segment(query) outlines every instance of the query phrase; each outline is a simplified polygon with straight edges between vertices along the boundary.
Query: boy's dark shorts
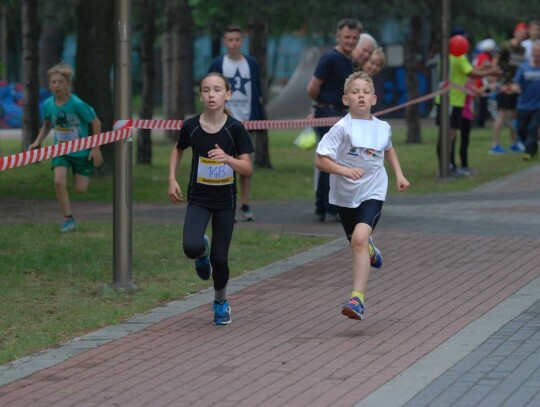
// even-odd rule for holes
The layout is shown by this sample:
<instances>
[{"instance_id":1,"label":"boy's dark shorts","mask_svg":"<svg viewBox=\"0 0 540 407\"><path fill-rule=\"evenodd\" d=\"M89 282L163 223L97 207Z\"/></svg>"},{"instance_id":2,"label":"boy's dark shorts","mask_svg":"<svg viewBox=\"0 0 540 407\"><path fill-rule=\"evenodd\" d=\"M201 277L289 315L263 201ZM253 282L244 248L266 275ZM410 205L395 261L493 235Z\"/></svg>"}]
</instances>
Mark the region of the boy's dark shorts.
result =
<instances>
[{"instance_id":1,"label":"boy's dark shorts","mask_svg":"<svg viewBox=\"0 0 540 407\"><path fill-rule=\"evenodd\" d=\"M498 109L507 110L515 110L517 107L518 95L519 94L515 93L510 94L501 92L497 96L497 107Z\"/></svg>"},{"instance_id":2,"label":"boy's dark shorts","mask_svg":"<svg viewBox=\"0 0 540 407\"><path fill-rule=\"evenodd\" d=\"M339 216L347 238L350 241L355 228L357 224L362 223L369 225L374 231L382 212L383 201L372 199L361 202L360 207L354 208L338 207Z\"/></svg>"},{"instance_id":3,"label":"boy's dark shorts","mask_svg":"<svg viewBox=\"0 0 540 407\"><path fill-rule=\"evenodd\" d=\"M60 166L68 168L72 168L72 173L82 175L90 178L93 174L94 170L93 160L89 160L87 156L78 156L62 155L64 156L53 157L51 166L54 170L54 168Z\"/></svg>"}]
</instances>

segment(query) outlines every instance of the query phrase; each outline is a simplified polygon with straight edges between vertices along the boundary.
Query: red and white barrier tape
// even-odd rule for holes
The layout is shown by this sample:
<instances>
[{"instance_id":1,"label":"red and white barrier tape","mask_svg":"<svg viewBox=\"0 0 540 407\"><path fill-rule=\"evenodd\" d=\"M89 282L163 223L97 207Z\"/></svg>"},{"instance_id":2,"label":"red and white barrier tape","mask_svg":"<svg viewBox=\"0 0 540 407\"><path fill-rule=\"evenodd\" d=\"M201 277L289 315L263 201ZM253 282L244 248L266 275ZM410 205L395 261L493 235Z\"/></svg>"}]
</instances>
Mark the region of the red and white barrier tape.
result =
<instances>
[{"instance_id":1,"label":"red and white barrier tape","mask_svg":"<svg viewBox=\"0 0 540 407\"><path fill-rule=\"evenodd\" d=\"M114 122L114 130L75 140L0 158L0 171L27 165L40 161L109 143L115 142L130 137L133 129L180 130L183 124L183 120L169 120L127 119ZM243 122L246 129L251 130L284 129L314 127L330 127L339 121L342 117L325 117L323 118L313 118L282 120L267 120L247 121ZM437 95L447 92L452 87L464 91L468 90L447 81L436 91L418 98L373 114L377 117L430 99Z\"/></svg>"},{"instance_id":2,"label":"red and white barrier tape","mask_svg":"<svg viewBox=\"0 0 540 407\"><path fill-rule=\"evenodd\" d=\"M131 127L119 130L115 130L67 142L32 150L9 156L4 157L0 157L0 171L6 170L31 164L40 161L94 147L114 142L130 137L132 132Z\"/></svg>"},{"instance_id":3,"label":"red and white barrier tape","mask_svg":"<svg viewBox=\"0 0 540 407\"><path fill-rule=\"evenodd\" d=\"M325 117L323 118L276 120L262 120L244 121L242 125L248 130L283 129L313 127L329 127L336 123L341 117ZM179 130L183 124L183 120L136 120L130 121L126 121L125 126L131 125L132 128L143 129Z\"/></svg>"}]
</instances>

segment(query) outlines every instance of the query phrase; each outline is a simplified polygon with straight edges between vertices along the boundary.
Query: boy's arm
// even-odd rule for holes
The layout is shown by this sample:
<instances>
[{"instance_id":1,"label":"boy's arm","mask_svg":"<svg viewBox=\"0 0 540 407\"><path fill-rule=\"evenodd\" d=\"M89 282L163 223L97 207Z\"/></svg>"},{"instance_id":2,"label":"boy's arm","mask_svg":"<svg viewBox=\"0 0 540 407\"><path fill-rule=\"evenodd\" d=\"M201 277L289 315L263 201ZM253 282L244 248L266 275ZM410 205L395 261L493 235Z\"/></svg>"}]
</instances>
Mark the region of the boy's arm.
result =
<instances>
[{"instance_id":1,"label":"boy's arm","mask_svg":"<svg viewBox=\"0 0 540 407\"><path fill-rule=\"evenodd\" d=\"M40 146L42 141L46 138L50 131L52 126L51 127L51 122L47 120L45 120L35 140L28 148L30 150L41 147Z\"/></svg>"},{"instance_id":2,"label":"boy's arm","mask_svg":"<svg viewBox=\"0 0 540 407\"><path fill-rule=\"evenodd\" d=\"M392 168L396 177L397 189L401 192L408 188L410 185L409 181L404 177L399 161L397 154L393 146L391 149L385 152L385 158Z\"/></svg>"},{"instance_id":3,"label":"boy's arm","mask_svg":"<svg viewBox=\"0 0 540 407\"><path fill-rule=\"evenodd\" d=\"M97 116L91 122L92 135L95 135L101 133L102 127L102 126L101 122Z\"/></svg>"},{"instance_id":4,"label":"boy's arm","mask_svg":"<svg viewBox=\"0 0 540 407\"><path fill-rule=\"evenodd\" d=\"M360 168L351 168L343 166L338 164L329 157L324 155L317 155L315 163L316 168L322 171L327 173L334 174L346 177L355 180L360 179L364 175L364 171Z\"/></svg>"},{"instance_id":5,"label":"boy's arm","mask_svg":"<svg viewBox=\"0 0 540 407\"><path fill-rule=\"evenodd\" d=\"M92 159L95 167L100 167L103 163L103 158L100 150L100 146L97 146L93 148L92 149L89 156L89 160ZM101 121L96 116L92 121L91 123L92 135L95 135L101 133Z\"/></svg>"}]
</instances>

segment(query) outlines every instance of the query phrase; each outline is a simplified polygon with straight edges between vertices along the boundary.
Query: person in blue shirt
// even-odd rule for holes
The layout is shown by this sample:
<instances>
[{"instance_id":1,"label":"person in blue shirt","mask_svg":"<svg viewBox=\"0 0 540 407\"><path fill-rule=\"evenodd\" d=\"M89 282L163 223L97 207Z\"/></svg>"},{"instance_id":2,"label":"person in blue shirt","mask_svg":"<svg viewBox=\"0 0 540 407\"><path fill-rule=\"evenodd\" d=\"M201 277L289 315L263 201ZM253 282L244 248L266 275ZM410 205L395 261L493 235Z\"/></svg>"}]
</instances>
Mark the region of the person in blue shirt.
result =
<instances>
[{"instance_id":1,"label":"person in blue shirt","mask_svg":"<svg viewBox=\"0 0 540 407\"><path fill-rule=\"evenodd\" d=\"M525 151L523 157L524 160L530 160L538 153L538 140L540 124L540 40L535 40L532 45L531 59L524 62L520 65L513 79L513 89L519 93L517 104L517 130L519 137L523 140L525 147Z\"/></svg>"}]
</instances>

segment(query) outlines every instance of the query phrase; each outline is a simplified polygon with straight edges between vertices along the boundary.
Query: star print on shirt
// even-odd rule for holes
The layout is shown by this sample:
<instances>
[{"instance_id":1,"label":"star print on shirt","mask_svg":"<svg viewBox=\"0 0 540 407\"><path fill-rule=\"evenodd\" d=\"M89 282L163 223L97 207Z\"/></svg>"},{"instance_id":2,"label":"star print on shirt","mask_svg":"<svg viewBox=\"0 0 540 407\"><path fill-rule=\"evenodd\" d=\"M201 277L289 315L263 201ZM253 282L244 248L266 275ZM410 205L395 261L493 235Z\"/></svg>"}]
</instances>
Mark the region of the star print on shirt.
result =
<instances>
[{"instance_id":1,"label":"star print on shirt","mask_svg":"<svg viewBox=\"0 0 540 407\"><path fill-rule=\"evenodd\" d=\"M251 78L243 78L240 73L239 69L237 68L235 73L233 77L231 77L227 78L231 84L232 89L233 93L234 91L238 91L242 93L247 96L247 93L245 87L246 83L250 82Z\"/></svg>"}]
</instances>

